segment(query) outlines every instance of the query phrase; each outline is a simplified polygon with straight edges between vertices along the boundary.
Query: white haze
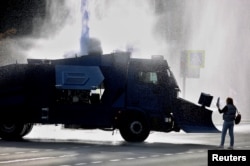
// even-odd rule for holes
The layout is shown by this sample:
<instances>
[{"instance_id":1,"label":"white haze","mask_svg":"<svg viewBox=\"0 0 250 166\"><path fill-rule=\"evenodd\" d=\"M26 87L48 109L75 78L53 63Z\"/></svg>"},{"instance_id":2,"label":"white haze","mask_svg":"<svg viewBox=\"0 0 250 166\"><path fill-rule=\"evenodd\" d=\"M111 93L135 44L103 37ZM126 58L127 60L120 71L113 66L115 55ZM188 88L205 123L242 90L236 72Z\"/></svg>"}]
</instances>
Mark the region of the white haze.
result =
<instances>
[{"instance_id":1,"label":"white haze","mask_svg":"<svg viewBox=\"0 0 250 166\"><path fill-rule=\"evenodd\" d=\"M152 7L153 3L149 0L118 0L114 1L106 0L101 1L99 0L89 0L88 2L90 37L100 39L104 55L115 51L120 51L133 50L133 56L149 57L153 54L159 54L163 52L162 46L163 41L155 40L153 30L155 23L154 8ZM40 58L55 59L64 57L68 54L79 54L81 29L81 0L67 0L64 5L68 7L70 17L66 18L69 20L54 34L49 31L54 27L47 27L46 20L43 29L46 33L50 33L51 36L44 38L34 40L34 46L27 51L28 58ZM51 12L55 12L54 19L56 21L62 19L60 14L57 14L56 4L60 1L56 0L52 0L48 8Z\"/></svg>"},{"instance_id":2,"label":"white haze","mask_svg":"<svg viewBox=\"0 0 250 166\"><path fill-rule=\"evenodd\" d=\"M90 0L89 3L90 18L89 22L90 32L90 36L98 38L101 40L104 53L109 53L118 50L125 51L128 49L132 49L133 56L140 57L149 57L153 54L159 54L162 50L162 41L156 40L154 36L154 26L156 22L156 18L154 14L154 5L153 1L149 0L118 0L112 1L108 0L104 1L96 0Z\"/></svg>"},{"instance_id":3,"label":"white haze","mask_svg":"<svg viewBox=\"0 0 250 166\"><path fill-rule=\"evenodd\" d=\"M184 33L188 33L188 37L187 41L182 48L184 50L205 50L206 57L205 62L205 68L201 70L200 79L187 79L186 86L186 97L189 99L198 101L198 99L200 92L204 92L209 93L215 97L215 99L220 96L223 101L229 96L234 98L236 105L241 113L243 113L243 119L249 119L250 96L248 88L250 83L249 64L250 60L249 53L250 49L249 45L250 41L250 11L249 13L250 5L250 1L246 0L186 0L183 11L183 25ZM181 77L178 81L181 82Z\"/></svg>"},{"instance_id":4,"label":"white haze","mask_svg":"<svg viewBox=\"0 0 250 166\"><path fill-rule=\"evenodd\" d=\"M47 35L37 39L29 39L34 41L33 47L27 51L27 58L37 58L54 59L63 58L66 54L71 53L75 54L79 52L79 41L81 33L81 14L80 9L81 1L79 0L75 1L69 0L62 1L58 0L47 0L47 13L50 13L49 18L45 18L44 25L41 29L44 31L40 33L46 33ZM58 3L61 3L64 2L64 8L58 8ZM59 11L65 9L64 13Z\"/></svg>"}]
</instances>

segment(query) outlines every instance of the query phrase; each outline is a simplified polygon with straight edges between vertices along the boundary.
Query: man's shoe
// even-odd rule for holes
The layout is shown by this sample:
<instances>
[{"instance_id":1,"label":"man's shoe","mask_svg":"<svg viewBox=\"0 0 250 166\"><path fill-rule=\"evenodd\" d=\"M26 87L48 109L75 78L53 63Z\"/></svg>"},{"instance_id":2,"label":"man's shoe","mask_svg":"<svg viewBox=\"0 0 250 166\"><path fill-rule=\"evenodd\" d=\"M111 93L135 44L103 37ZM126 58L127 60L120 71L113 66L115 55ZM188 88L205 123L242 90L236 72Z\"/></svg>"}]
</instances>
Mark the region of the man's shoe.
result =
<instances>
[{"instance_id":1,"label":"man's shoe","mask_svg":"<svg viewBox=\"0 0 250 166\"><path fill-rule=\"evenodd\" d=\"M228 149L229 150L233 150L233 146L229 146Z\"/></svg>"}]
</instances>

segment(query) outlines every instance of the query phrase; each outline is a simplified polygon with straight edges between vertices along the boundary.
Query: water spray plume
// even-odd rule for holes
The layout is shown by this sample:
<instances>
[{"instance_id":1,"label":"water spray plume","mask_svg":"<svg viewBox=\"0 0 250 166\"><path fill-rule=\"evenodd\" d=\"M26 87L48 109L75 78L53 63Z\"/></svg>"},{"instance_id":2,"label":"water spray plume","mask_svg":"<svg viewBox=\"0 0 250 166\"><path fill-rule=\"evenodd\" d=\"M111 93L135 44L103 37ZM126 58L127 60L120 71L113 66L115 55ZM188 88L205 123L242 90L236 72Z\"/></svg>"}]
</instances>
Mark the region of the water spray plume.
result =
<instances>
[{"instance_id":1,"label":"water spray plume","mask_svg":"<svg viewBox=\"0 0 250 166\"><path fill-rule=\"evenodd\" d=\"M182 46L183 49L202 49L206 51L205 68L201 70L200 79L189 79L187 83L187 98L193 98L193 96L197 96L202 91L208 92L216 97L220 96L223 102L228 96L234 98L235 104L238 105L238 109L242 110L246 116L246 117L250 115L247 111L250 105L249 104L250 96L248 93L248 86L250 79L249 74L246 73L250 70L248 63L250 62L248 45L250 41L249 37L250 33L249 28L249 22L250 14L249 10L250 6L250 2L246 0L239 1L235 0L213 0L205 1L192 0L190 1L184 1L183 16L183 27L185 27L186 37L187 35L186 41Z\"/></svg>"},{"instance_id":2,"label":"water spray plume","mask_svg":"<svg viewBox=\"0 0 250 166\"><path fill-rule=\"evenodd\" d=\"M133 51L134 55L141 57L146 56L150 57L151 54L159 54L159 49L162 42L155 40L153 29L155 22L154 13L150 1L140 0L135 2L131 0L127 1L122 0L112 1L104 0L106 1L91 0L71 1L65 1L65 5L68 9L69 13L69 17L64 19L70 20L61 25L55 33L50 35L48 38L43 38L34 40L34 46L26 52L29 58L41 58L56 59L70 56L70 54L84 55L88 54L88 48L91 43L101 43L103 53L110 53L116 50L127 51ZM59 15L54 7L48 6L51 11L52 17L56 20L61 18L52 15L55 11L55 15ZM49 32L49 29L53 29L53 27L46 27L46 20L43 28L45 33ZM57 1L49 1L52 6L58 3ZM92 39L95 41L88 41Z\"/></svg>"},{"instance_id":3,"label":"water spray plume","mask_svg":"<svg viewBox=\"0 0 250 166\"><path fill-rule=\"evenodd\" d=\"M69 54L78 54L80 49L79 48L79 41L81 34L81 14L80 9L81 5L81 1L73 1L69 0L65 1L55 0L51 1L47 0L48 4L47 9L50 14L44 21L44 25L41 29L41 34L46 33L46 35L44 35L40 38L34 38L30 37L33 43L33 47L27 50L27 54L28 58L56 59L63 58ZM57 3L63 3L64 12L60 13L58 8L55 7L59 4Z\"/></svg>"},{"instance_id":4,"label":"water spray plume","mask_svg":"<svg viewBox=\"0 0 250 166\"><path fill-rule=\"evenodd\" d=\"M88 51L89 39L89 28L88 24L89 20L88 1L89 0L81 0L81 6L82 22L82 28L80 42L80 55L87 55L89 50Z\"/></svg>"},{"instance_id":5,"label":"water spray plume","mask_svg":"<svg viewBox=\"0 0 250 166\"><path fill-rule=\"evenodd\" d=\"M155 39L153 30L155 23L154 10L150 4L150 1L141 0L137 1L129 0L126 1L122 0L115 1L92 1L89 3L90 13L89 25L90 29L90 36L95 37L100 39L102 43L104 53L108 53L112 52L116 50L126 51L128 49L132 49L135 56L145 57L146 56L150 56L150 54L155 54L159 53L159 46L161 46L160 42Z\"/></svg>"}]
</instances>

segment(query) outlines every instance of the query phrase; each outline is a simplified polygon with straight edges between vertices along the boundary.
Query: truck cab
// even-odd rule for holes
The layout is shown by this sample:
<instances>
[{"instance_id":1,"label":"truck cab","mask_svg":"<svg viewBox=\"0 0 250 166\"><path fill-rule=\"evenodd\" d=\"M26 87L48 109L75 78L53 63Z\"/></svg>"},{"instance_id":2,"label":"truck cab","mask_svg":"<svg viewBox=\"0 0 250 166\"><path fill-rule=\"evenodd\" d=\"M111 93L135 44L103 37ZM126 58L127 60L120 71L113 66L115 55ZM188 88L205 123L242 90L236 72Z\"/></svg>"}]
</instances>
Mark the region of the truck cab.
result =
<instances>
[{"instance_id":1,"label":"truck cab","mask_svg":"<svg viewBox=\"0 0 250 166\"><path fill-rule=\"evenodd\" d=\"M169 130L172 126L171 122L168 126L165 122L168 118L170 123L173 103L177 97L179 92L179 88L173 75L168 65L166 60L163 60L163 57L154 57L151 59L132 59L129 65L127 94L129 96L127 100L127 107L136 108L142 111L147 113L150 118L150 127L155 130Z\"/></svg>"}]
</instances>

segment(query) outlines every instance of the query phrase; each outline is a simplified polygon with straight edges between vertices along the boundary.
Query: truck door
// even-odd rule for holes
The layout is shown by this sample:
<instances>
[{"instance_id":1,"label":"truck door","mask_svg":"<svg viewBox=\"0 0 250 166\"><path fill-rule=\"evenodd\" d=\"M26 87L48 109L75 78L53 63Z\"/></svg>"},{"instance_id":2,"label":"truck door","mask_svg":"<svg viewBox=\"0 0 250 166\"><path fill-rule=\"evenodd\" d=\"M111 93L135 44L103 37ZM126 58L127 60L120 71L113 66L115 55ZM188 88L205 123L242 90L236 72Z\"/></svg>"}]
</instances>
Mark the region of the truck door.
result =
<instances>
[{"instance_id":1,"label":"truck door","mask_svg":"<svg viewBox=\"0 0 250 166\"><path fill-rule=\"evenodd\" d=\"M128 84L127 89L128 93L127 100L127 106L140 108L141 109L145 110L151 114L151 115L160 116L163 112L168 104L168 96L169 92L168 91L167 86L164 85L162 81L163 73L159 66L154 63L153 64L151 60L147 60L133 59L130 63L128 77Z\"/></svg>"}]
</instances>

